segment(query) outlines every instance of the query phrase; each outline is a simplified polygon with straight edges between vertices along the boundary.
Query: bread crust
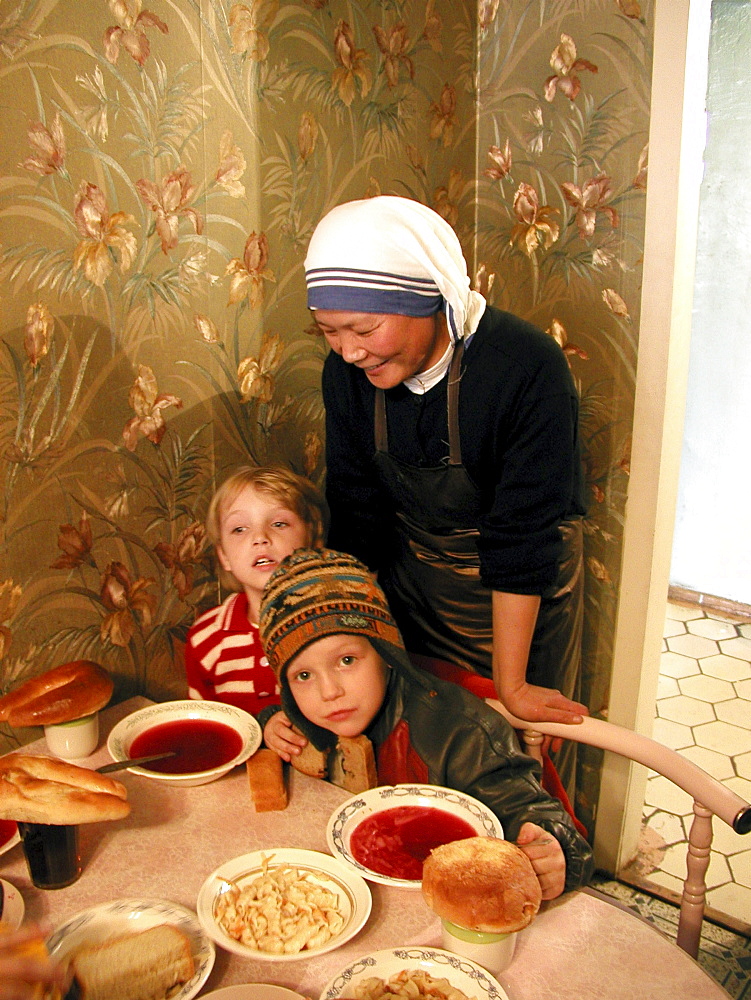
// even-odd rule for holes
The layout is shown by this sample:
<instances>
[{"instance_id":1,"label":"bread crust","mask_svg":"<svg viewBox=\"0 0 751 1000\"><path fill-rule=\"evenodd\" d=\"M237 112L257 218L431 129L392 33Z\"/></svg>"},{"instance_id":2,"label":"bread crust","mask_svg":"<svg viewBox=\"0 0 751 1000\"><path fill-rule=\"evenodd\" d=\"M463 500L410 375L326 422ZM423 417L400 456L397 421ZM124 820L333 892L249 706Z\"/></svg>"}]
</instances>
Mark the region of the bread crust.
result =
<instances>
[{"instance_id":1,"label":"bread crust","mask_svg":"<svg viewBox=\"0 0 751 1000\"><path fill-rule=\"evenodd\" d=\"M87 660L76 660L59 666L25 682L16 689L0 699L0 722L6 722L13 727L21 727L58 724L84 717L102 709L109 701L113 692L114 684L109 674L97 663Z\"/></svg>"},{"instance_id":2,"label":"bread crust","mask_svg":"<svg viewBox=\"0 0 751 1000\"><path fill-rule=\"evenodd\" d=\"M130 805L127 801L127 790L123 784L110 777L56 758L18 754L11 754L0 758L0 818L23 822L68 825L122 819L130 813Z\"/></svg>"},{"instance_id":3,"label":"bread crust","mask_svg":"<svg viewBox=\"0 0 751 1000\"><path fill-rule=\"evenodd\" d=\"M541 888L531 863L522 850L513 843L495 838L475 837L442 845L433 850L423 865L422 893L429 907L439 916L465 928L492 933L508 933L522 930L535 918L541 902Z\"/></svg>"},{"instance_id":4,"label":"bread crust","mask_svg":"<svg viewBox=\"0 0 751 1000\"><path fill-rule=\"evenodd\" d=\"M246 761L246 769L249 781L251 795L256 812L277 811L285 809L288 803L288 795L284 777L282 761L275 751L267 748L262 748Z\"/></svg>"},{"instance_id":5,"label":"bread crust","mask_svg":"<svg viewBox=\"0 0 751 1000\"><path fill-rule=\"evenodd\" d=\"M356 737L340 737L337 745L329 760L329 780L355 795L378 786L375 758L372 744L368 737L363 734Z\"/></svg>"}]
</instances>

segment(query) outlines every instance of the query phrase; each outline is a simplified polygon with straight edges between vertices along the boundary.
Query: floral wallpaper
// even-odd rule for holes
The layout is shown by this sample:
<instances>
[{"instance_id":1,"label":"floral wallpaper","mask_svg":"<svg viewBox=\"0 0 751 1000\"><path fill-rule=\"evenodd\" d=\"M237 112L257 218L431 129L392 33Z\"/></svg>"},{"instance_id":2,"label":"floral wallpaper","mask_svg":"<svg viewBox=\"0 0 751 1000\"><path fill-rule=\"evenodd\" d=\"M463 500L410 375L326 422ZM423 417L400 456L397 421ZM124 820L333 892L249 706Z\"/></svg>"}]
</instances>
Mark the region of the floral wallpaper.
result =
<instances>
[{"instance_id":1,"label":"floral wallpaper","mask_svg":"<svg viewBox=\"0 0 751 1000\"><path fill-rule=\"evenodd\" d=\"M320 483L325 475L319 378L326 344L310 330L302 268L307 242L319 217L339 201L381 193L403 194L433 206L457 229L478 286L494 304L529 318L561 343L580 389L588 482L585 693L593 712L606 714L636 365L650 91L652 0L401 0L142 0L4 0L0 8L0 463L0 690L72 657L92 657L116 678L116 700L141 692L158 699L184 695L182 653L185 634L198 610L220 599L202 522L216 479L237 462L282 462ZM591 817L596 804L598 760L584 754L581 811ZM0 751L38 735L1 726Z\"/></svg>"}]
</instances>

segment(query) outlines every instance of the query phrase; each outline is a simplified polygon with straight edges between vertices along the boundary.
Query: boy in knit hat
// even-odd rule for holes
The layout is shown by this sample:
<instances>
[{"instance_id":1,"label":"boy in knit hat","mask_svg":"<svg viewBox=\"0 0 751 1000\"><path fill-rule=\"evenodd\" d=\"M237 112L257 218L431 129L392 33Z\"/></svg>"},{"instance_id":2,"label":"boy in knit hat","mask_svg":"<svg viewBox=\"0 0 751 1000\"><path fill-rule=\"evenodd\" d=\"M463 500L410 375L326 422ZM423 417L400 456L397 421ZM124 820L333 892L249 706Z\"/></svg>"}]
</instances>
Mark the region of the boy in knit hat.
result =
<instances>
[{"instance_id":1,"label":"boy in knit hat","mask_svg":"<svg viewBox=\"0 0 751 1000\"><path fill-rule=\"evenodd\" d=\"M260 635L270 665L280 680L283 715L275 714L264 726L265 742L287 760L308 739L319 751L335 746L339 738L366 735L374 746L379 784L428 783L461 790L486 804L500 819L507 839L515 841L530 858L546 900L587 883L593 867L591 850L559 802L541 789L539 764L521 751L514 732L504 717L466 690L413 668L383 593L366 566L351 556L330 550L299 549L284 561L267 582L261 602ZM289 728L291 723L305 735L302 741Z\"/></svg>"}]
</instances>

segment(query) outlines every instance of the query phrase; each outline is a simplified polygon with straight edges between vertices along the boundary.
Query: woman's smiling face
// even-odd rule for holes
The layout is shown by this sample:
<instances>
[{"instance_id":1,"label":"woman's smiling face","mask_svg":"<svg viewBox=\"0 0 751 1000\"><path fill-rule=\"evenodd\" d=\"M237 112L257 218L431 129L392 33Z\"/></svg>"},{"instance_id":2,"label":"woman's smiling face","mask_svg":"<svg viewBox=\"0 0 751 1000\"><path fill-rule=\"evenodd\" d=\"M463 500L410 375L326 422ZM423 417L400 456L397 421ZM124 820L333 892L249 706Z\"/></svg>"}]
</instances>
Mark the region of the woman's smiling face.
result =
<instances>
[{"instance_id":1,"label":"woman's smiling face","mask_svg":"<svg viewBox=\"0 0 751 1000\"><path fill-rule=\"evenodd\" d=\"M429 369L441 359L449 344L449 336L444 315L440 312L427 317L414 317L390 314L359 313L335 310L315 310L312 315L333 350L347 362L361 369L372 384L383 389L392 388L409 378Z\"/></svg>"}]
</instances>

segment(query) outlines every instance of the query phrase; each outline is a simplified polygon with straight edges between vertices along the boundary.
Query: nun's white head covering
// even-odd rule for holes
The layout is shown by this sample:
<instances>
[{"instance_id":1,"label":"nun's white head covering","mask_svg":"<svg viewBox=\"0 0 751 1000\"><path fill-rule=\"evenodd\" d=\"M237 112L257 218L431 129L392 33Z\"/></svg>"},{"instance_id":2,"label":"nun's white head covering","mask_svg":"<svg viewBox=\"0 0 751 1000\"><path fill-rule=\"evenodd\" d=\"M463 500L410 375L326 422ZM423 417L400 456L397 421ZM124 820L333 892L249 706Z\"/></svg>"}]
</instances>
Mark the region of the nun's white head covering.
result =
<instances>
[{"instance_id":1,"label":"nun's white head covering","mask_svg":"<svg viewBox=\"0 0 751 1000\"><path fill-rule=\"evenodd\" d=\"M474 333L486 306L485 300L478 292L471 290L467 267L457 236L449 224L433 210L413 200L395 196L379 196L373 198L345 203L334 208L320 221L311 238L305 264L309 308L415 316L428 316L444 308L452 341L469 337Z\"/></svg>"}]
</instances>

